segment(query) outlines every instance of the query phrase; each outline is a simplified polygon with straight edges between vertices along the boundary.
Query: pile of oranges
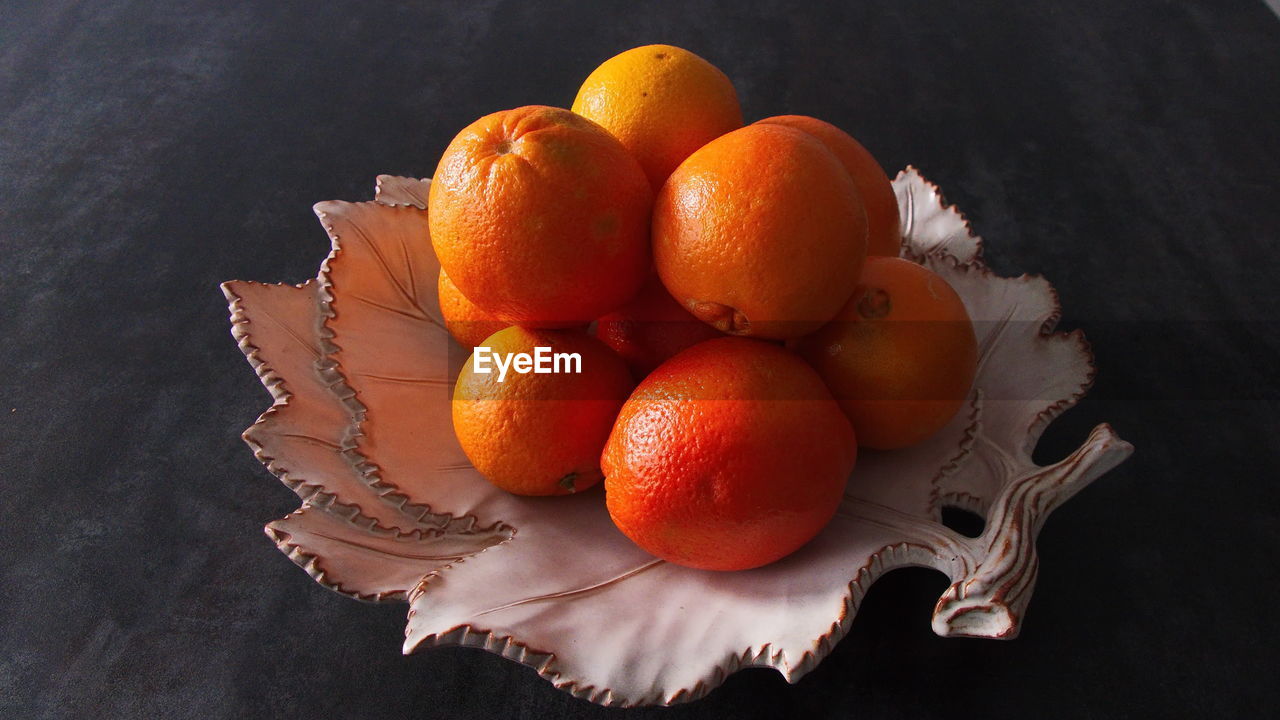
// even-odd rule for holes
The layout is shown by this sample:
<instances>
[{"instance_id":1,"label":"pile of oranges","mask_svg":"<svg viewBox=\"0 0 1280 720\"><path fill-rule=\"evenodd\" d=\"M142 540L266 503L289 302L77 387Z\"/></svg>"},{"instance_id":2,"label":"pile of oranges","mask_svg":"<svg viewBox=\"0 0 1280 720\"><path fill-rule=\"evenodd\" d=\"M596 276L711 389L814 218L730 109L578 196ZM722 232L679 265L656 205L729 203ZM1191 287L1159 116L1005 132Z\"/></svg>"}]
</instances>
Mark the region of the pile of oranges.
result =
<instances>
[{"instance_id":1,"label":"pile of oranges","mask_svg":"<svg viewBox=\"0 0 1280 720\"><path fill-rule=\"evenodd\" d=\"M632 49L604 62L586 79L570 109L530 105L484 116L461 131L445 150L429 190L430 239L440 262L439 295L446 326L461 345L490 356L520 357L505 374L481 366L476 351L456 379L452 421L462 448L479 472L501 488L523 495L558 495L583 491L603 480L608 511L621 532L652 554L686 566L724 571L757 567L785 557L813 538L835 514L860 446L888 451L923 441L952 419L970 390L978 363L974 332L960 297L940 276L898 256L901 242L897 204L889 180L869 151L841 129L812 117L779 115L744 126L736 92L726 74L693 53L665 44ZM529 370L539 352L567 360L557 371Z\"/></svg>"}]
</instances>

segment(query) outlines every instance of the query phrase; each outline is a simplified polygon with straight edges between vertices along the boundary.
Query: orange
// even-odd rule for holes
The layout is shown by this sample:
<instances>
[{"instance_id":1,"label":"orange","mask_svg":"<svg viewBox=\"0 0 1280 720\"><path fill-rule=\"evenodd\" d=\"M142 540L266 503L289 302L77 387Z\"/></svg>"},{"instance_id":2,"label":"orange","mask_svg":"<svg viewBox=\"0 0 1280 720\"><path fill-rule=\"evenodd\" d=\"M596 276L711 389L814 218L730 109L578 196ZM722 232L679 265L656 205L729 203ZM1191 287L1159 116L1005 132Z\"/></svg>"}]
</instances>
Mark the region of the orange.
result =
<instances>
[{"instance_id":1,"label":"orange","mask_svg":"<svg viewBox=\"0 0 1280 720\"><path fill-rule=\"evenodd\" d=\"M698 318L730 334L782 339L806 335L829 321L854 291L866 251L866 216L855 184L838 160L821 142L805 132L780 125L751 125L719 137L696 151L674 171L656 198L653 219L653 246L655 266L669 292Z\"/></svg>"},{"instance_id":2,"label":"orange","mask_svg":"<svg viewBox=\"0 0 1280 720\"><path fill-rule=\"evenodd\" d=\"M428 207L431 240L444 271L468 299L500 321L532 327L564 327L588 323L626 301L641 287L650 267L648 232L652 192L641 168L616 139L592 122L561 108L529 106L487 115L461 131L444 152L430 187Z\"/></svg>"},{"instance_id":3,"label":"orange","mask_svg":"<svg viewBox=\"0 0 1280 720\"><path fill-rule=\"evenodd\" d=\"M448 331L459 344L466 348L470 348L480 344L489 336L510 325L495 318L468 300L441 269L439 273L437 287L441 312Z\"/></svg>"},{"instance_id":4,"label":"orange","mask_svg":"<svg viewBox=\"0 0 1280 720\"><path fill-rule=\"evenodd\" d=\"M521 495L561 495L587 489L601 480L600 455L616 416L634 383L623 361L601 343L579 330L533 330L512 326L494 334L477 347L459 375L453 396L452 415L455 433L466 456L480 473L502 489ZM552 359L548 367L554 370L554 354L579 355L578 372L518 372L521 352L536 360L537 348L545 348ZM491 358L477 367L477 355L482 353L511 358L504 378Z\"/></svg>"},{"instance_id":5,"label":"orange","mask_svg":"<svg viewBox=\"0 0 1280 720\"><path fill-rule=\"evenodd\" d=\"M700 569L737 570L762 566L788 555L812 539L834 515L856 459L855 432L816 373L799 358L780 346L744 338L720 338L696 345L661 365L638 386L621 410L603 455L607 509L618 528L644 550L674 563Z\"/></svg>"},{"instance_id":6,"label":"orange","mask_svg":"<svg viewBox=\"0 0 1280 720\"><path fill-rule=\"evenodd\" d=\"M737 95L728 77L713 65L692 52L669 45L648 45L626 51L606 61L590 74L578 91L572 110L598 123L618 138L640 163L655 189L659 188L673 170L690 154L713 139L742 126L743 122Z\"/></svg>"},{"instance_id":7,"label":"orange","mask_svg":"<svg viewBox=\"0 0 1280 720\"><path fill-rule=\"evenodd\" d=\"M721 336L720 332L694 317L671 297L656 275L651 275L636 297L615 311L600 318L597 323L596 336L625 360L636 378L642 378L662 363L683 350L700 342Z\"/></svg>"},{"instance_id":8,"label":"orange","mask_svg":"<svg viewBox=\"0 0 1280 720\"><path fill-rule=\"evenodd\" d=\"M928 269L899 258L869 257L857 292L832 323L799 342L796 347L824 379L855 427L861 446L880 449L902 448L921 442L947 424L965 402L975 377L978 358L974 329L961 298L945 280Z\"/></svg>"},{"instance_id":9,"label":"orange","mask_svg":"<svg viewBox=\"0 0 1280 720\"><path fill-rule=\"evenodd\" d=\"M849 173L860 193L866 210L868 231L868 255L898 257L901 247L900 215L896 197L888 176L870 152L850 135L834 125L813 117L796 115L785 115L763 119L756 123L784 125L801 130L819 139L841 162Z\"/></svg>"}]
</instances>

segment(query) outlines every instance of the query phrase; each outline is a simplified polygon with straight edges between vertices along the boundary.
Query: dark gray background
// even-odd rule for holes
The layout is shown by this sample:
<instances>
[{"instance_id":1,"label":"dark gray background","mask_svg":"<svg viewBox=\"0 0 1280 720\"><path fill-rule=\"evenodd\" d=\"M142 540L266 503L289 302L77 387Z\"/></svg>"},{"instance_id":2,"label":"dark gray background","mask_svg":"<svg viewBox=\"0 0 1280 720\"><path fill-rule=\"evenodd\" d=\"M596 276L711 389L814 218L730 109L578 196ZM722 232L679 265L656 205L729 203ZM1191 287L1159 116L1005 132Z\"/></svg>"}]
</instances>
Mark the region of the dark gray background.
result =
<instances>
[{"instance_id":1,"label":"dark gray background","mask_svg":"<svg viewBox=\"0 0 1280 720\"><path fill-rule=\"evenodd\" d=\"M769 670L742 671L702 702L633 717L1043 717L1236 716L1277 708L1278 409L1280 182L1280 22L1260 0L1206 3L1123 2L841 3L822 9L763 2L626 4L50 1L6 4L0 12L0 712L1 717L623 717L561 694L529 670L477 650L447 649L400 657L404 607L361 605L318 587L262 537L261 525L294 509L298 500L259 466L237 436L269 402L230 338L219 280L300 281L314 274L328 244L309 207L323 198L369 199L376 173L428 176L449 138L478 115L529 103L567 105L590 69L619 50L655 41L679 44L715 62L736 82L748 121L779 113L816 114L853 132L893 171L911 162L940 185L987 239L989 259L1002 273L1039 272L1054 280L1066 310L1063 326L1086 328L1101 368L1095 391L1049 430L1037 457L1055 460L1081 441L1094 422L1109 421L1138 448L1135 457L1057 512L1041 538L1042 572L1022 638L1010 643L936 639L928 629L929 610L946 580L923 570L899 571L880 581L836 652L794 687Z\"/></svg>"}]
</instances>

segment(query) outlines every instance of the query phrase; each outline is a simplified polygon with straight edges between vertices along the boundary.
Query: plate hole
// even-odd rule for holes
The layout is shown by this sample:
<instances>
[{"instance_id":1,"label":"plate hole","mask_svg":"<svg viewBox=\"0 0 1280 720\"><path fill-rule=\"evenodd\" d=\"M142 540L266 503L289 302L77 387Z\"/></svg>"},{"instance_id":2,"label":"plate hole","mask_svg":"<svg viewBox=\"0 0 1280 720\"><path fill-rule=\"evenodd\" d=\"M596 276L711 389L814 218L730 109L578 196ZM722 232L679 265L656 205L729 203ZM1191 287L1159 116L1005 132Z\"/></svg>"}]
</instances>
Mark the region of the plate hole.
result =
<instances>
[{"instance_id":1,"label":"plate hole","mask_svg":"<svg viewBox=\"0 0 1280 720\"><path fill-rule=\"evenodd\" d=\"M942 524L952 530L964 536L974 538L981 536L985 528L985 520L978 514L965 509L943 506L941 514Z\"/></svg>"}]
</instances>

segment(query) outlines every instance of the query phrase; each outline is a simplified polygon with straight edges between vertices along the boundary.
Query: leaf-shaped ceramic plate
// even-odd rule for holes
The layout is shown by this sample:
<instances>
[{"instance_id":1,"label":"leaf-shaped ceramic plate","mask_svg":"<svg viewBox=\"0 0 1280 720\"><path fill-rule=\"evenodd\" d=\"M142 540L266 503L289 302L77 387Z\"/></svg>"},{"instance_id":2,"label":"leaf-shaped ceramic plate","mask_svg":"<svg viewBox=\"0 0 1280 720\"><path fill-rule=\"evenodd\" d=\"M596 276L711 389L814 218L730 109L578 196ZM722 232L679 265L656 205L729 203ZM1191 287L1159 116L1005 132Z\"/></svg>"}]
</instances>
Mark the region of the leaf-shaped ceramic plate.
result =
<instances>
[{"instance_id":1,"label":"leaf-shaped ceramic plate","mask_svg":"<svg viewBox=\"0 0 1280 720\"><path fill-rule=\"evenodd\" d=\"M1044 468L1031 462L1032 450L1045 426L1086 392L1095 369L1082 333L1053 333L1060 312L1053 288L1041 277L998 278L983 264L981 242L934 186L909 167L894 182L904 222L903 254L943 275L962 296L978 330L981 355L979 374L968 407L928 443L901 452L863 452L836 517L814 541L781 562L752 571L723 573L687 569L654 559L613 528L599 490L556 499L520 498L495 489L468 464L452 433L449 403L452 381L466 354L443 329L435 291L438 267L428 237L425 202L429 181L380 176L374 203L323 202L314 207L333 244L317 279L298 286L227 282L233 335L276 401L243 436L258 458L303 500L301 509L266 526L267 535L323 586L363 600L409 602L405 653L439 645L478 646L531 666L554 685L582 698L609 705L669 704L701 697L742 666L772 666L793 682L816 665L847 631L863 595L880 574L899 566L935 567L953 580L934 611L933 627L941 636L1015 637L1037 577L1035 538L1052 509L1129 455L1132 448L1101 424L1070 457ZM940 524L942 506L956 506L986 517L985 533L967 538Z\"/></svg>"}]
</instances>

